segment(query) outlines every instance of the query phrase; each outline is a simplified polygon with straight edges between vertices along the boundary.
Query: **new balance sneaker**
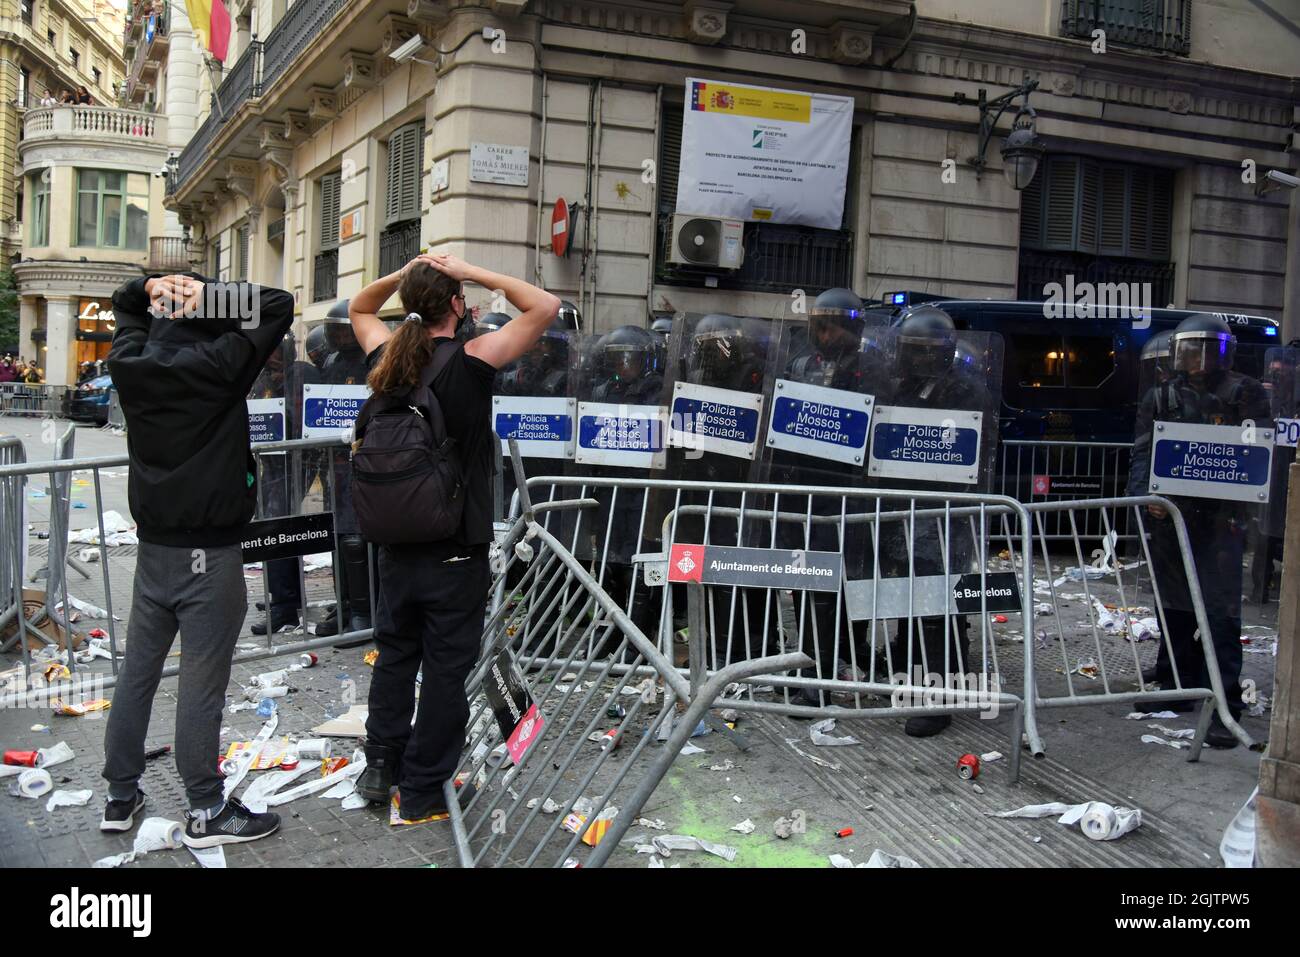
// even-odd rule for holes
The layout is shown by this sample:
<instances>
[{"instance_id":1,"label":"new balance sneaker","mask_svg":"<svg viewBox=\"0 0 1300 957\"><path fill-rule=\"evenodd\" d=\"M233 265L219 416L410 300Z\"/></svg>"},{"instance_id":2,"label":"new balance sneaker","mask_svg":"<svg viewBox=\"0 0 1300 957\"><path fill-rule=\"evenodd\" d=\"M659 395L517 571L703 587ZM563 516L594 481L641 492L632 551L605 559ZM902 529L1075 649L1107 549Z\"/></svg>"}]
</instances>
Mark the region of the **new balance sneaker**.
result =
<instances>
[{"instance_id":1,"label":"new balance sneaker","mask_svg":"<svg viewBox=\"0 0 1300 957\"><path fill-rule=\"evenodd\" d=\"M222 810L214 815L186 812L187 821L183 841L189 847L204 848L228 844L249 842L270 836L280 828L280 816L274 813L257 814L249 810L238 800L232 798L227 801Z\"/></svg>"},{"instance_id":2,"label":"new balance sneaker","mask_svg":"<svg viewBox=\"0 0 1300 957\"><path fill-rule=\"evenodd\" d=\"M110 832L124 832L130 830L134 824L135 815L144 808L146 801L145 793L138 789L134 797L121 800L107 800L100 826L101 831Z\"/></svg>"}]
</instances>

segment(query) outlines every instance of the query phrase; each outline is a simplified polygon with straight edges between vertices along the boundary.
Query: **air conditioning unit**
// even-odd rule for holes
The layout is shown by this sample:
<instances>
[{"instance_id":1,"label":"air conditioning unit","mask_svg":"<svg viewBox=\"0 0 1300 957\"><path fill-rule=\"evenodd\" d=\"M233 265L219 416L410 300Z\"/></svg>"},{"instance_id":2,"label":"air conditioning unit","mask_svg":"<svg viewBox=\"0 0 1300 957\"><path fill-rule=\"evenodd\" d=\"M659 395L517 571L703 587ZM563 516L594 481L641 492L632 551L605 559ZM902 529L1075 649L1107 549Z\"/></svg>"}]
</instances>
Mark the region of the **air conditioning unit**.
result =
<instances>
[{"instance_id":1,"label":"air conditioning unit","mask_svg":"<svg viewBox=\"0 0 1300 957\"><path fill-rule=\"evenodd\" d=\"M670 261L677 264L700 267L735 270L740 268L743 262L743 223L739 221L685 214L674 214Z\"/></svg>"}]
</instances>

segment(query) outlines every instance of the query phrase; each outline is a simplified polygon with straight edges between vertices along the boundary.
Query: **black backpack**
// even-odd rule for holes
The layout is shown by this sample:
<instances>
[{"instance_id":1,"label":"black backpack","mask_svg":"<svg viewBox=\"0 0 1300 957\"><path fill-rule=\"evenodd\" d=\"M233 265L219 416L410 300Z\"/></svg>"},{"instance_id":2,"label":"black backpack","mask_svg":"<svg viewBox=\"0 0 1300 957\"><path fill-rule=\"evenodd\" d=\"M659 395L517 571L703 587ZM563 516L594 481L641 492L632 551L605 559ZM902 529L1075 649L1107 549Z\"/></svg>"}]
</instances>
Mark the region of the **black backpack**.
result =
<instances>
[{"instance_id":1,"label":"black backpack","mask_svg":"<svg viewBox=\"0 0 1300 957\"><path fill-rule=\"evenodd\" d=\"M373 394L366 400L356 420L352 456L352 499L360 531L367 540L383 545L442 541L454 537L461 527L464 504L464 469L456 440L448 436L442 409L431 385L461 345L456 342L440 343L416 387L404 396Z\"/></svg>"}]
</instances>

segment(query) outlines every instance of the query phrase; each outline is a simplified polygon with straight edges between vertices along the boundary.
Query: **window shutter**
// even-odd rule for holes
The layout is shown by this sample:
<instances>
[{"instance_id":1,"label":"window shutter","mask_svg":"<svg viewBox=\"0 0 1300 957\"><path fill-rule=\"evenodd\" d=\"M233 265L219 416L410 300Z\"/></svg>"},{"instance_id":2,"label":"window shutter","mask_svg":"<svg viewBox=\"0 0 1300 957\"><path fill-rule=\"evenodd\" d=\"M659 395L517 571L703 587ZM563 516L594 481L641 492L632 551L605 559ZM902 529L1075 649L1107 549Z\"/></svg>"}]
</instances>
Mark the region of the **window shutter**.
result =
<instances>
[{"instance_id":1,"label":"window shutter","mask_svg":"<svg viewBox=\"0 0 1300 957\"><path fill-rule=\"evenodd\" d=\"M1133 170L1130 178L1129 231L1129 254L1135 256L1150 256L1152 243L1151 228L1152 179L1151 170Z\"/></svg>"},{"instance_id":2,"label":"window shutter","mask_svg":"<svg viewBox=\"0 0 1300 957\"><path fill-rule=\"evenodd\" d=\"M677 197L682 144L683 104L665 103L661 119L661 140L657 174L658 176L660 208L670 212L675 210Z\"/></svg>"},{"instance_id":3,"label":"window shutter","mask_svg":"<svg viewBox=\"0 0 1300 957\"><path fill-rule=\"evenodd\" d=\"M1047 176L1047 164L1043 163L1039 173L1022 192L1020 231L1020 241L1023 247L1040 248L1043 243L1043 201L1044 197L1043 184Z\"/></svg>"},{"instance_id":4,"label":"window shutter","mask_svg":"<svg viewBox=\"0 0 1300 957\"><path fill-rule=\"evenodd\" d=\"M1048 178L1045 185L1046 195L1046 219L1044 233L1044 247L1053 250L1071 250L1075 248L1077 237L1077 223L1079 172L1080 159L1073 157L1057 157L1048 162Z\"/></svg>"},{"instance_id":5,"label":"window shutter","mask_svg":"<svg viewBox=\"0 0 1300 957\"><path fill-rule=\"evenodd\" d=\"M1151 254L1154 259L1168 260L1171 254L1172 212L1173 198L1173 172L1166 170L1154 170L1152 176L1151 233Z\"/></svg>"},{"instance_id":6,"label":"window shutter","mask_svg":"<svg viewBox=\"0 0 1300 957\"><path fill-rule=\"evenodd\" d=\"M388 167L385 194L385 227L401 221L417 218L421 215L421 185L423 157L424 123L417 123L401 128L393 133L388 142Z\"/></svg>"},{"instance_id":7,"label":"window shutter","mask_svg":"<svg viewBox=\"0 0 1300 957\"><path fill-rule=\"evenodd\" d=\"M1084 159L1080 164L1080 177L1077 249L1081 251L1093 253L1097 252L1099 227L1100 208L1099 193L1100 189L1101 171L1097 163Z\"/></svg>"},{"instance_id":8,"label":"window shutter","mask_svg":"<svg viewBox=\"0 0 1300 957\"><path fill-rule=\"evenodd\" d=\"M1126 204L1128 189L1128 171L1125 167L1107 166L1102 170L1100 203L1101 211L1100 254L1125 256L1127 247L1126 238L1126 225L1127 219Z\"/></svg>"},{"instance_id":9,"label":"window shutter","mask_svg":"<svg viewBox=\"0 0 1300 957\"><path fill-rule=\"evenodd\" d=\"M238 228L238 257L239 271L237 279L248 281L249 259L249 240L250 226L246 223Z\"/></svg>"},{"instance_id":10,"label":"window shutter","mask_svg":"<svg viewBox=\"0 0 1300 957\"><path fill-rule=\"evenodd\" d=\"M388 226L399 220L401 168L401 145L405 134L404 130L398 130L389 138L387 172L385 188L384 225Z\"/></svg>"},{"instance_id":11,"label":"window shutter","mask_svg":"<svg viewBox=\"0 0 1300 957\"><path fill-rule=\"evenodd\" d=\"M320 179L321 214L319 240L319 251L325 251L337 248L339 244L339 229L341 186L341 173L330 173Z\"/></svg>"}]
</instances>

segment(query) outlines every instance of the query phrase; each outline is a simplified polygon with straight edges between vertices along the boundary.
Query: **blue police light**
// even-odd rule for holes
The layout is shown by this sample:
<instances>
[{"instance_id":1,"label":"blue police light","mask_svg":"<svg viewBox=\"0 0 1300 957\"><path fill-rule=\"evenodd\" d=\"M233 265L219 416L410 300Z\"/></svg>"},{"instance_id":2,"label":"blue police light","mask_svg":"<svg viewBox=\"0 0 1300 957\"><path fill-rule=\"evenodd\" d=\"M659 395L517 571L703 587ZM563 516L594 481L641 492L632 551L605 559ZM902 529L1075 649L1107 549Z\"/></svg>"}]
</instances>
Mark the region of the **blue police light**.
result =
<instances>
[{"instance_id":1,"label":"blue police light","mask_svg":"<svg viewBox=\"0 0 1300 957\"><path fill-rule=\"evenodd\" d=\"M892 305L901 306L908 304L908 293L904 292L889 293L885 297L885 301Z\"/></svg>"},{"instance_id":2,"label":"blue police light","mask_svg":"<svg viewBox=\"0 0 1300 957\"><path fill-rule=\"evenodd\" d=\"M1277 328L1272 326L1268 326L1264 328L1264 334L1267 336L1276 336L1278 332Z\"/></svg>"}]
</instances>

